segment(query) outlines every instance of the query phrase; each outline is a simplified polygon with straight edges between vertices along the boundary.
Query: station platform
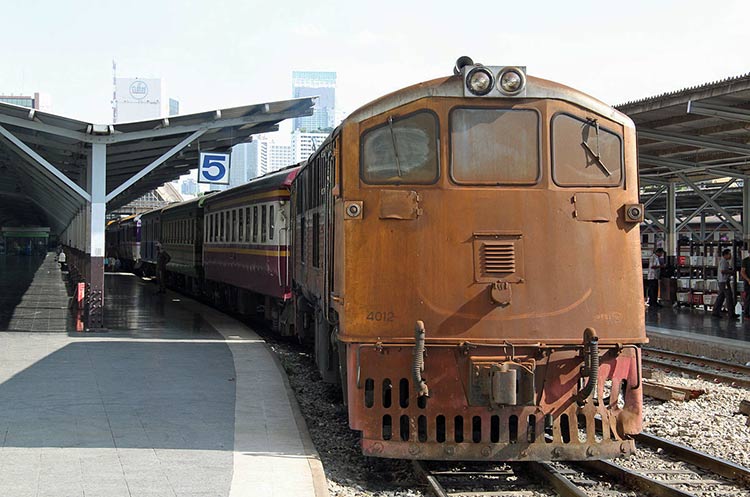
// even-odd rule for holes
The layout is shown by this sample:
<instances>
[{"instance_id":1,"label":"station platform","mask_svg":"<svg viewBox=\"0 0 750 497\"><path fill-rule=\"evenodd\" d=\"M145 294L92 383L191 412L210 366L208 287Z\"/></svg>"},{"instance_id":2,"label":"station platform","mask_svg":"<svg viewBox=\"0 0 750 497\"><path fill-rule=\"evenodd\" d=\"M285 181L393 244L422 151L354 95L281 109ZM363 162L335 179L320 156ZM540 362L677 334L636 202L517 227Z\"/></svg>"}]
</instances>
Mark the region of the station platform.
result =
<instances>
[{"instance_id":1,"label":"station platform","mask_svg":"<svg viewBox=\"0 0 750 497\"><path fill-rule=\"evenodd\" d=\"M725 313L719 318L715 317L701 308L665 306L653 310L646 308L646 328L651 346L658 348L745 364L750 362L750 320L731 318Z\"/></svg>"},{"instance_id":2,"label":"station platform","mask_svg":"<svg viewBox=\"0 0 750 497\"><path fill-rule=\"evenodd\" d=\"M106 331L94 333L78 331L76 316L69 309L64 279L51 253L45 258L0 256L0 494L9 496L106 497L328 496L326 477L282 369L265 343L253 331L240 322L178 294L157 295L155 285L128 274L106 274L105 283Z\"/></svg>"}]
</instances>

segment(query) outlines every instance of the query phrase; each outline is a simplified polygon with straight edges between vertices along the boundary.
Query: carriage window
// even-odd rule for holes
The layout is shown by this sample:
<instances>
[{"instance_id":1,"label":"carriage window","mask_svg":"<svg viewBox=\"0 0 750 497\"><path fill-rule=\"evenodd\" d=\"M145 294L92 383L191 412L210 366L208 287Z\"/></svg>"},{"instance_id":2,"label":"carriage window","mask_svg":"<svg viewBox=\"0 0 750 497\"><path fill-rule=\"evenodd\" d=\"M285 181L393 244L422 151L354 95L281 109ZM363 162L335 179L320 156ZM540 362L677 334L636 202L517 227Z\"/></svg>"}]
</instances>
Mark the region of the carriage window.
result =
<instances>
[{"instance_id":1,"label":"carriage window","mask_svg":"<svg viewBox=\"0 0 750 497\"><path fill-rule=\"evenodd\" d=\"M438 179L438 128L436 115L424 111L402 118L389 117L387 123L366 132L362 137L361 171L363 182L375 184L432 184Z\"/></svg>"},{"instance_id":2,"label":"carriage window","mask_svg":"<svg viewBox=\"0 0 750 497\"><path fill-rule=\"evenodd\" d=\"M451 174L454 181L460 184L486 184L490 185L507 184L535 184L540 176L540 146L539 117L536 111L520 109L473 109L461 108L452 110L450 117L451 129Z\"/></svg>"},{"instance_id":3,"label":"carriage window","mask_svg":"<svg viewBox=\"0 0 750 497\"><path fill-rule=\"evenodd\" d=\"M254 205L253 210L253 242L257 244L258 238L258 207Z\"/></svg>"},{"instance_id":4,"label":"carriage window","mask_svg":"<svg viewBox=\"0 0 750 497\"><path fill-rule=\"evenodd\" d=\"M231 212L232 233L231 236L232 237L231 241L234 242L238 241L238 231L237 214L237 210L233 209Z\"/></svg>"},{"instance_id":5,"label":"carriage window","mask_svg":"<svg viewBox=\"0 0 750 497\"><path fill-rule=\"evenodd\" d=\"M243 242L244 240L245 235L244 228L245 230L244 219L244 208L240 208L238 212L238 229L239 231L238 242Z\"/></svg>"},{"instance_id":6,"label":"carriage window","mask_svg":"<svg viewBox=\"0 0 750 497\"><path fill-rule=\"evenodd\" d=\"M250 215L251 211L249 207L245 209L245 223L246 221L245 230L245 242L250 242L251 240L251 234L252 232L251 217Z\"/></svg>"},{"instance_id":7,"label":"carriage window","mask_svg":"<svg viewBox=\"0 0 750 497\"><path fill-rule=\"evenodd\" d=\"M263 204L261 214L261 242L265 242L266 240L267 215L267 206Z\"/></svg>"},{"instance_id":8,"label":"carriage window","mask_svg":"<svg viewBox=\"0 0 750 497\"><path fill-rule=\"evenodd\" d=\"M593 119L584 119L565 114L557 114L552 120L552 157L554 182L561 186L618 186L622 179L622 141L620 136L611 130L605 129L603 124Z\"/></svg>"},{"instance_id":9,"label":"carriage window","mask_svg":"<svg viewBox=\"0 0 750 497\"><path fill-rule=\"evenodd\" d=\"M275 223L274 216L274 207L272 204L269 208L269 240L273 240L274 238Z\"/></svg>"}]
</instances>

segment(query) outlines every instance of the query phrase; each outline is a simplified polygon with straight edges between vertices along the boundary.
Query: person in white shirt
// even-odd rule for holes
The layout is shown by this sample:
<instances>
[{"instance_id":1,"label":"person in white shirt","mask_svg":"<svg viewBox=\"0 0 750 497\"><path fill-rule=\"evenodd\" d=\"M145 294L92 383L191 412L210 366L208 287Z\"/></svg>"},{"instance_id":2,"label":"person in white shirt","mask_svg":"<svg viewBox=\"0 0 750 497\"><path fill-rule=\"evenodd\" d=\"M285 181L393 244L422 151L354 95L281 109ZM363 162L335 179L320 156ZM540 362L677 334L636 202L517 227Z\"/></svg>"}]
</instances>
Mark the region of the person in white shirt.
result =
<instances>
[{"instance_id":1,"label":"person in white shirt","mask_svg":"<svg viewBox=\"0 0 750 497\"><path fill-rule=\"evenodd\" d=\"M649 266L647 278L648 282L648 302L649 308L654 310L658 307L663 307L658 301L658 288L661 269L665 267L663 256L664 256L664 252L663 248L657 248L649 259Z\"/></svg>"},{"instance_id":2,"label":"person in white shirt","mask_svg":"<svg viewBox=\"0 0 750 497\"><path fill-rule=\"evenodd\" d=\"M60 266L60 269L63 271L67 270L66 257L66 256L65 252L61 250L59 254L58 255L57 260Z\"/></svg>"},{"instance_id":3,"label":"person in white shirt","mask_svg":"<svg viewBox=\"0 0 750 497\"><path fill-rule=\"evenodd\" d=\"M730 248L722 250L722 257L719 262L718 273L719 293L715 302L712 314L715 317L720 317L722 305L726 299L727 308L730 318L737 318L738 316L735 312L735 302L731 284L733 269L731 262L732 257Z\"/></svg>"}]
</instances>

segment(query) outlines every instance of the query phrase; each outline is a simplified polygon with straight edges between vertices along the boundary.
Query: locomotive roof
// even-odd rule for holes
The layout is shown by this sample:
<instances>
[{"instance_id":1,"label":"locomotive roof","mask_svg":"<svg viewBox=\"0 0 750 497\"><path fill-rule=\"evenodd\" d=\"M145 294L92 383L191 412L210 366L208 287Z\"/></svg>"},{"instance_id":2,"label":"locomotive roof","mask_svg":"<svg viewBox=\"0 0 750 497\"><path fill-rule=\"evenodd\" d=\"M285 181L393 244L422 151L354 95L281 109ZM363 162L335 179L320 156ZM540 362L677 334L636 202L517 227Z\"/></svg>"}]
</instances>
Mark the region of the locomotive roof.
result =
<instances>
[{"instance_id":1,"label":"locomotive roof","mask_svg":"<svg viewBox=\"0 0 750 497\"><path fill-rule=\"evenodd\" d=\"M439 78L413 85L393 92L364 105L352 113L345 121L352 121L359 122L397 107L428 97L464 97L463 77L455 76ZM524 97L509 97L503 101L522 98L527 99L542 98L562 100L582 106L625 126L634 127L632 120L626 115L606 104L582 92L561 84L532 76L527 76L526 92Z\"/></svg>"},{"instance_id":2,"label":"locomotive roof","mask_svg":"<svg viewBox=\"0 0 750 497\"><path fill-rule=\"evenodd\" d=\"M281 187L290 187L298 172L305 163L301 163L259 177L252 180L245 184L220 192L206 200L206 205L234 198L251 192L272 190Z\"/></svg>"}]
</instances>

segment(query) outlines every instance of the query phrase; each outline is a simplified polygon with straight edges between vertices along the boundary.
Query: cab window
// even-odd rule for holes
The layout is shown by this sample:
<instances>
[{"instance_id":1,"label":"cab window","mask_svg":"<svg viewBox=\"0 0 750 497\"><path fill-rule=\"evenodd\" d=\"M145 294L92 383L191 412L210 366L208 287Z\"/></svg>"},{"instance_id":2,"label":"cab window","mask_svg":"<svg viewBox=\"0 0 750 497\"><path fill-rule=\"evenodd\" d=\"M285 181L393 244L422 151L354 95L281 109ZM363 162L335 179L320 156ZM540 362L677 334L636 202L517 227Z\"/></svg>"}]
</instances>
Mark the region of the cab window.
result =
<instances>
[{"instance_id":1,"label":"cab window","mask_svg":"<svg viewBox=\"0 0 750 497\"><path fill-rule=\"evenodd\" d=\"M540 176L540 116L535 110L525 109L458 108L451 111L450 119L451 155L451 177L458 184L485 184L494 185L533 184L537 182Z\"/></svg>"},{"instance_id":2,"label":"cab window","mask_svg":"<svg viewBox=\"0 0 750 497\"><path fill-rule=\"evenodd\" d=\"M433 112L422 111L403 117L390 116L386 123L368 131L362 136L361 173L363 181L370 184L432 184L438 179L438 125L436 116Z\"/></svg>"},{"instance_id":3,"label":"cab window","mask_svg":"<svg viewBox=\"0 0 750 497\"><path fill-rule=\"evenodd\" d=\"M620 185L622 178L622 139L618 134L606 128L595 119L586 119L566 114L558 114L553 117L551 126L553 177L555 183L561 186L601 186L608 187Z\"/></svg>"}]
</instances>

